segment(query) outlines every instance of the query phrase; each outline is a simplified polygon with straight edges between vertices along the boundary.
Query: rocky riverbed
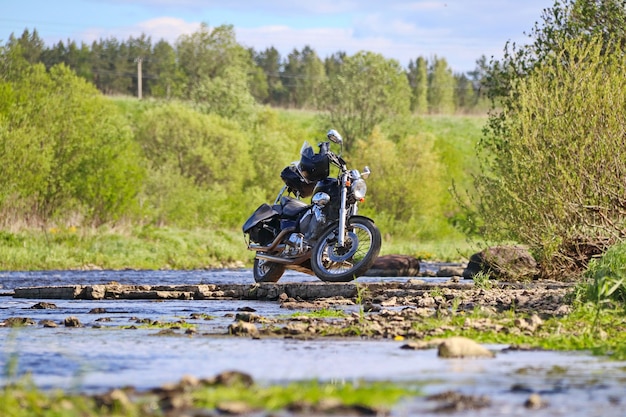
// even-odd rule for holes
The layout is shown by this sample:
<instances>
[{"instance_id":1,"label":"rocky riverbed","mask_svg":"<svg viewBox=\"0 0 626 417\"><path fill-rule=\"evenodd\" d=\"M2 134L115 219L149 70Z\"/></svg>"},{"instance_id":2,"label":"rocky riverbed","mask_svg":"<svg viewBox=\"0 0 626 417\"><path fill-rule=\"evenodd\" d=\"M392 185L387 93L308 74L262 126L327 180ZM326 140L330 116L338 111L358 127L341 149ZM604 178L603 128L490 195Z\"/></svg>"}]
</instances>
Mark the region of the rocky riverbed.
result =
<instances>
[{"instance_id":1,"label":"rocky riverbed","mask_svg":"<svg viewBox=\"0 0 626 417\"><path fill-rule=\"evenodd\" d=\"M80 372L81 389L97 391L113 386L131 385L138 389L151 390L179 379L203 381L234 369L263 384L318 378L322 380L382 380L417 383L424 388L424 395L395 410L395 416L473 410L474 415L520 415L533 409L533 415L621 415L621 396L626 378L625 365L584 354L546 351L533 344L477 344L470 335L482 333L509 335L532 341L547 337L556 330L551 320L567 316L571 310L568 295L573 291L570 284L554 282L479 285L454 277L435 281L414 278L389 280L375 279L343 284L327 284L315 281L269 284L189 283L179 285L108 283L15 288L0 298L0 332L17 329L12 343L8 337L1 344L4 352L18 349L23 371L31 370L42 386L61 386ZM463 333L470 337L451 337Z\"/></svg>"}]
</instances>

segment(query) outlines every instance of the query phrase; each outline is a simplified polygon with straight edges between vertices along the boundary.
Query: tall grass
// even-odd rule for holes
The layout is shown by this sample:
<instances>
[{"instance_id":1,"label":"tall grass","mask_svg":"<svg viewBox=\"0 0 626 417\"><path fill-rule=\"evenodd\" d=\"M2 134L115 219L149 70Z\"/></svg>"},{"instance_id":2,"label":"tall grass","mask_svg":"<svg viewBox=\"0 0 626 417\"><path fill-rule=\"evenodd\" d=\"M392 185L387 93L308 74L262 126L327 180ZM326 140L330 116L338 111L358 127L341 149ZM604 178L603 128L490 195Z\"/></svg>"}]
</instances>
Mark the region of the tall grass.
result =
<instances>
[{"instance_id":1,"label":"tall grass","mask_svg":"<svg viewBox=\"0 0 626 417\"><path fill-rule=\"evenodd\" d=\"M25 230L13 233L0 231L0 269L5 270L100 269L195 269L244 266L249 258L241 232L225 230L196 229L192 230L145 226L145 227L111 228L52 228L45 230Z\"/></svg>"},{"instance_id":2,"label":"tall grass","mask_svg":"<svg viewBox=\"0 0 626 417\"><path fill-rule=\"evenodd\" d=\"M585 289L584 298L596 305L597 308L616 306L621 307L626 309L626 242L612 246L601 258L592 259L584 276L588 279Z\"/></svg>"}]
</instances>

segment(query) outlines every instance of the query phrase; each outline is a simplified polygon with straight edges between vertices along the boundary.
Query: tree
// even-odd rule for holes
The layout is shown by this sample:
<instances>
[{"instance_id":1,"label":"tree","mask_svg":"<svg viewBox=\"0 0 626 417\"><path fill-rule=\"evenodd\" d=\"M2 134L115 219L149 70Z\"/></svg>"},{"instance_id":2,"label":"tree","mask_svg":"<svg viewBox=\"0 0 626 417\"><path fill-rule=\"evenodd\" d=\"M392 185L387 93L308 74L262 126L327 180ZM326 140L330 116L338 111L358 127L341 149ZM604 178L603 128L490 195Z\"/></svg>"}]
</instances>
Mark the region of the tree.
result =
<instances>
[{"instance_id":1,"label":"tree","mask_svg":"<svg viewBox=\"0 0 626 417\"><path fill-rule=\"evenodd\" d=\"M249 52L237 43L232 25L219 26L210 31L206 24L202 24L198 31L190 35L184 35L179 39L177 48L180 67L187 81L185 96L196 102L199 108L206 112L214 113L229 118L239 115L239 120L249 120L255 102L249 90L249 79L253 63Z\"/></svg>"},{"instance_id":2,"label":"tree","mask_svg":"<svg viewBox=\"0 0 626 417\"><path fill-rule=\"evenodd\" d=\"M249 206L240 203L247 200L244 185L253 176L249 137L241 130L237 123L214 114L205 114L176 101L156 105L141 115L137 128L136 139L140 143L148 162L148 169L151 175L147 182L146 205L159 222L187 226L214 224L233 226L241 226L241 219L248 215Z\"/></svg>"},{"instance_id":3,"label":"tree","mask_svg":"<svg viewBox=\"0 0 626 417\"><path fill-rule=\"evenodd\" d=\"M417 113L424 114L428 112L428 77L427 60L422 57L418 57L415 62L411 61L409 62L407 75L412 92L411 97L411 111Z\"/></svg>"},{"instance_id":4,"label":"tree","mask_svg":"<svg viewBox=\"0 0 626 417\"><path fill-rule=\"evenodd\" d=\"M468 77L464 74L455 74L454 77L456 86L455 103L455 108L467 111L471 110L474 106L476 102L475 97L473 86L471 82Z\"/></svg>"},{"instance_id":5,"label":"tree","mask_svg":"<svg viewBox=\"0 0 626 417\"><path fill-rule=\"evenodd\" d=\"M193 180L195 184L204 187L223 187L232 192L239 191L250 173L249 146L249 139L243 135L236 124L219 116L202 114L183 104L173 102L155 107L144 114L138 126L137 139L154 170L174 168L179 175Z\"/></svg>"},{"instance_id":6,"label":"tree","mask_svg":"<svg viewBox=\"0 0 626 417\"><path fill-rule=\"evenodd\" d=\"M490 67L489 63L485 55L482 55L476 62L476 66L474 70L467 73L469 79L472 84L474 92L474 98L472 107L480 106L485 108L488 101L487 97L488 95L488 84L487 80Z\"/></svg>"},{"instance_id":7,"label":"tree","mask_svg":"<svg viewBox=\"0 0 626 417\"><path fill-rule=\"evenodd\" d=\"M288 105L299 108L311 105L315 102L315 98L319 93L324 82L325 72L323 64L313 49L307 46L302 51L294 50L289 54L282 74L283 84L286 86L288 94Z\"/></svg>"},{"instance_id":8,"label":"tree","mask_svg":"<svg viewBox=\"0 0 626 417\"><path fill-rule=\"evenodd\" d=\"M273 47L271 47L266 49L266 50L254 55L254 60L256 64L263 72L267 81L268 95L266 100L261 102L263 102L274 105L278 105L282 104L286 96L286 90L282 82L281 77L282 69L283 65L281 61L280 53Z\"/></svg>"},{"instance_id":9,"label":"tree","mask_svg":"<svg viewBox=\"0 0 626 417\"><path fill-rule=\"evenodd\" d=\"M344 62L347 57L347 52L340 51L332 54L324 60L325 72L328 77L337 75L339 73L340 69Z\"/></svg>"},{"instance_id":10,"label":"tree","mask_svg":"<svg viewBox=\"0 0 626 417\"><path fill-rule=\"evenodd\" d=\"M150 67L150 72L146 75L153 79L150 92L152 96L159 97L167 99L181 95L179 78L180 78L176 61L176 52L172 46L165 40L161 40L155 44L152 53L152 61Z\"/></svg>"},{"instance_id":11,"label":"tree","mask_svg":"<svg viewBox=\"0 0 626 417\"><path fill-rule=\"evenodd\" d=\"M240 68L246 75L252 63L248 51L237 43L233 25L223 25L212 29L205 23L201 23L199 30L189 35L183 35L178 39L176 47L179 65L187 83L185 92L188 96L202 83L207 80L222 76L226 71L234 67Z\"/></svg>"},{"instance_id":12,"label":"tree","mask_svg":"<svg viewBox=\"0 0 626 417\"><path fill-rule=\"evenodd\" d=\"M446 222L443 214L445 210L445 191L448 185L443 181L445 171L439 155L435 149L435 138L429 134L406 135L397 141L385 137L376 127L368 141L369 146L359 147L355 156L357 163L370 166L373 174L368 181L368 196L364 209L375 213L377 222L388 223L388 230L394 230L394 234L417 239L435 239L442 230L452 228L443 226Z\"/></svg>"},{"instance_id":13,"label":"tree","mask_svg":"<svg viewBox=\"0 0 626 417\"><path fill-rule=\"evenodd\" d=\"M22 56L28 63L33 64L38 63L45 47L44 41L40 38L36 29L31 32L27 29L25 29L20 37L16 38L13 33L9 37L7 44L8 49L13 49L18 48Z\"/></svg>"},{"instance_id":14,"label":"tree","mask_svg":"<svg viewBox=\"0 0 626 417\"><path fill-rule=\"evenodd\" d=\"M449 114L454 112L454 101L456 85L452 72L449 68L447 62L444 58L439 58L435 56L432 63L429 75L428 96L429 109L431 113L438 113Z\"/></svg>"},{"instance_id":15,"label":"tree","mask_svg":"<svg viewBox=\"0 0 626 417\"><path fill-rule=\"evenodd\" d=\"M536 22L529 35L530 43L519 45L512 43L506 43L504 50L504 58L500 61L493 61L486 78L490 98L497 104L508 96L512 83L530 73L537 66L542 65L543 59L549 59L554 52L558 53L565 39L581 38L589 40L592 36L600 36L605 42L609 39L613 39L618 45L618 49L626 50L626 0L555 0L552 7L544 9L541 21Z\"/></svg>"},{"instance_id":16,"label":"tree","mask_svg":"<svg viewBox=\"0 0 626 417\"><path fill-rule=\"evenodd\" d=\"M249 93L248 74L243 68L233 66L225 69L221 75L216 77L203 79L191 92L190 97L196 104L198 109L206 113L213 113L225 118L236 119L245 124L250 123L255 104L254 97Z\"/></svg>"},{"instance_id":17,"label":"tree","mask_svg":"<svg viewBox=\"0 0 626 417\"><path fill-rule=\"evenodd\" d=\"M366 140L376 125L386 119L408 114L410 110L410 89L404 71L396 60L387 60L382 55L369 52L360 52L346 59L336 75L330 77L320 98L320 108L328 113L323 117L327 125L339 130L346 140L344 145L349 149L358 139Z\"/></svg>"}]
</instances>

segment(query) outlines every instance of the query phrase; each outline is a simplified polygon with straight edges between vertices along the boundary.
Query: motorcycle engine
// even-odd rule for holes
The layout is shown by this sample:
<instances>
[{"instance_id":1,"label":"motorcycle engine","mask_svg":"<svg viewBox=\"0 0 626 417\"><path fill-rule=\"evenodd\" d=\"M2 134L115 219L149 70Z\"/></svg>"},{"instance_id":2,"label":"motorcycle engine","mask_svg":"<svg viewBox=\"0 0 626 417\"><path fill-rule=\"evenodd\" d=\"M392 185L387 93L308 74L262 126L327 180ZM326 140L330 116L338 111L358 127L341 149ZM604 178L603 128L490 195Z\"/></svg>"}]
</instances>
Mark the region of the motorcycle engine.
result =
<instances>
[{"instance_id":1,"label":"motorcycle engine","mask_svg":"<svg viewBox=\"0 0 626 417\"><path fill-rule=\"evenodd\" d=\"M321 234L326 223L326 216L323 212L323 208L331 198L325 193L318 193L312 198L313 205L305 211L299 221L299 229L300 233L292 233L289 237L286 243L285 253L289 256L298 256L308 251L310 246L309 241L314 240Z\"/></svg>"},{"instance_id":2,"label":"motorcycle engine","mask_svg":"<svg viewBox=\"0 0 626 417\"><path fill-rule=\"evenodd\" d=\"M322 211L322 208L314 204L302 217L299 224L300 230L306 240L316 239L321 232L326 222L326 218Z\"/></svg>"}]
</instances>

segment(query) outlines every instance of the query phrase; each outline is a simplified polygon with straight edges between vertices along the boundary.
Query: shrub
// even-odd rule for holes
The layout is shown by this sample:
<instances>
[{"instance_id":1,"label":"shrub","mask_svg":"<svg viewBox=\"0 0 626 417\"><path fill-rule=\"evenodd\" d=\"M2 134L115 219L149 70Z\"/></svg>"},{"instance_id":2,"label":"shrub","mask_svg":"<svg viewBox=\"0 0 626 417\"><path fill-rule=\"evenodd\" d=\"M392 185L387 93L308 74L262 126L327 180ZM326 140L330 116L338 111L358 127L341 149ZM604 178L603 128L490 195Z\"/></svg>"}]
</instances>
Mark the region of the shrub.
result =
<instances>
[{"instance_id":1,"label":"shrub","mask_svg":"<svg viewBox=\"0 0 626 417\"><path fill-rule=\"evenodd\" d=\"M619 49L607 50L602 38L589 41L577 39L564 41L562 47L527 77L516 81L511 92L511 104L499 117L491 119L492 134L481 141L481 174L476 177L477 200L476 205L483 219L485 235L494 240L510 240L529 245L536 254L545 276L555 277L576 274L583 270L591 256L600 254L612 244L626 237L626 200L623 193L626 170L626 135L626 70Z\"/></svg>"}]
</instances>

